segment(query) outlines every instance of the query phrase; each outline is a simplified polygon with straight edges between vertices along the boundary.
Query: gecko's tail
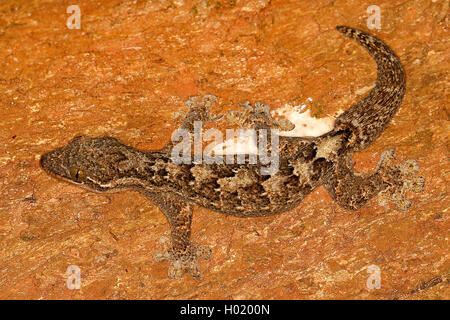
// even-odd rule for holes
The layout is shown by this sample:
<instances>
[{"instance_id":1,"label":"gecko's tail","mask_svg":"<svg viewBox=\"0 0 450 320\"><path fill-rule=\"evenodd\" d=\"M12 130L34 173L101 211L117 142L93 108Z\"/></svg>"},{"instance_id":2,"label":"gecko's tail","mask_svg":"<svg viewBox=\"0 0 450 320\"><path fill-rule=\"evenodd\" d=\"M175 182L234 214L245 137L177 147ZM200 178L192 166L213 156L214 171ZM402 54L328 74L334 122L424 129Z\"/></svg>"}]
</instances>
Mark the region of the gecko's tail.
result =
<instances>
[{"instance_id":1,"label":"gecko's tail","mask_svg":"<svg viewBox=\"0 0 450 320\"><path fill-rule=\"evenodd\" d=\"M348 146L351 150L358 151L364 149L376 139L386 127L396 112L402 100L405 90L405 76L403 68L396 54L383 42L374 36L363 31L345 26L337 26L336 29L347 37L354 40L365 48L376 61L378 69L378 73L375 86L370 93L342 114L336 119L334 131L339 131L343 129L350 130L350 136L348 142Z\"/></svg>"}]
</instances>

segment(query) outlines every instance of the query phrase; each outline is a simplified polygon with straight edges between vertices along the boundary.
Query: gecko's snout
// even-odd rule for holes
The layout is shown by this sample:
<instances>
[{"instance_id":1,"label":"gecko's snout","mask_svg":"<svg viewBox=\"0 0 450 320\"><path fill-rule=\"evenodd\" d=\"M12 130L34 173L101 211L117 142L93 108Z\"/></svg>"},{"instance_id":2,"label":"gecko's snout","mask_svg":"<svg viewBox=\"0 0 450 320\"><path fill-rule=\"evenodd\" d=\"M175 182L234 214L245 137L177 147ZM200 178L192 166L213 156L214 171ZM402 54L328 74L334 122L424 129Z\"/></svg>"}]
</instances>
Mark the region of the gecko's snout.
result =
<instances>
[{"instance_id":1,"label":"gecko's snout","mask_svg":"<svg viewBox=\"0 0 450 320\"><path fill-rule=\"evenodd\" d=\"M39 162L42 169L43 169L48 173L55 174L61 176L65 174L63 157L62 159L61 154L61 153L59 149L54 150L41 155Z\"/></svg>"},{"instance_id":2,"label":"gecko's snout","mask_svg":"<svg viewBox=\"0 0 450 320\"><path fill-rule=\"evenodd\" d=\"M46 153L42 155L41 154L39 162L41 167L45 169L46 165L48 161L48 153Z\"/></svg>"},{"instance_id":3,"label":"gecko's snout","mask_svg":"<svg viewBox=\"0 0 450 320\"><path fill-rule=\"evenodd\" d=\"M47 171L48 171L50 160L49 162L50 156L50 152L47 153L43 154L42 154L39 161L41 168L42 168Z\"/></svg>"}]
</instances>

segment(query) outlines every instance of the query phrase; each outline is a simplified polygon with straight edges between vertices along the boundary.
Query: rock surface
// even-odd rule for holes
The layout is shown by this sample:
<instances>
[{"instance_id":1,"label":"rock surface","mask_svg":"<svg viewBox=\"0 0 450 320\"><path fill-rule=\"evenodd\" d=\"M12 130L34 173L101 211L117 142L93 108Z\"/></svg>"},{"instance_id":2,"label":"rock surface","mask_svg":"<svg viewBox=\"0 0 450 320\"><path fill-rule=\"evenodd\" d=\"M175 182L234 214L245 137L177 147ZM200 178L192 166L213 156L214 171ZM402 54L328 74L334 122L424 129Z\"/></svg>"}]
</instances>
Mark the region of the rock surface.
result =
<instances>
[{"instance_id":1,"label":"rock surface","mask_svg":"<svg viewBox=\"0 0 450 320\"><path fill-rule=\"evenodd\" d=\"M220 98L221 112L236 108L238 102L261 101L277 109L286 103L301 104L310 96L315 103L312 111L320 117L347 108L371 88L376 77L376 65L363 49L334 30L339 23L367 30L367 1L273 1L267 0L229 1L139 0L77 1L81 10L81 30L67 28L66 1L11 1L0 3L0 142L0 299L449 299L449 131L449 89L448 0L377 1L381 11L381 29L372 31L391 46L401 58L407 74L407 89L404 101L394 120L374 145L355 155L356 169L366 172L371 170L384 150L394 147L399 161L415 157L426 180L425 192L412 196L413 206L406 212L378 206L375 199L359 211L351 212L338 207L323 188L317 189L294 210L278 216L254 219L229 217L200 208L194 209L193 241L212 248L212 259L200 263L203 278L195 280L186 275L178 281L167 279L167 263L156 263L152 256L161 249L158 239L168 231L168 224L160 211L142 196L132 192L105 195L90 193L50 177L40 169L38 160L41 154L66 143L77 134L114 136L134 147L148 150L160 148L168 141L175 126L173 112L185 109L184 103L190 95L214 94ZM68 290L66 269L73 264L81 269L81 289ZM370 290L366 285L370 265L380 267L381 288Z\"/></svg>"}]
</instances>

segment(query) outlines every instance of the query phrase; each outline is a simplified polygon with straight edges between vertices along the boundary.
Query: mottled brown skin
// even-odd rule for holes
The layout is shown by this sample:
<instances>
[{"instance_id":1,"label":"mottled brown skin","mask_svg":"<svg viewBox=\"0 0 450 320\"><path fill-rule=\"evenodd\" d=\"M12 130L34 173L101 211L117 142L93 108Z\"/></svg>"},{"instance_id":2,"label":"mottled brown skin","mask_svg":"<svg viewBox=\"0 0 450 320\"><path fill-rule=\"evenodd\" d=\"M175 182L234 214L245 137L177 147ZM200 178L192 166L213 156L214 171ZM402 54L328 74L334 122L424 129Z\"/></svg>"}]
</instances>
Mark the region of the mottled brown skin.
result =
<instances>
[{"instance_id":1,"label":"mottled brown skin","mask_svg":"<svg viewBox=\"0 0 450 320\"><path fill-rule=\"evenodd\" d=\"M378 64L378 78L375 86L367 96L337 118L334 129L319 137L308 139L297 137L279 137L280 164L278 172L272 175L260 175L261 164L176 164L171 161L171 142L163 150L147 152L134 149L111 137L90 138L81 136L73 139L68 145L45 154L41 158L41 165L48 173L95 192L115 192L123 190L135 190L144 194L162 210L169 221L171 232L171 241L163 240L166 250L154 256L157 261L170 260L169 277L180 278L186 270L194 277L200 277L197 259L208 259L210 254L209 248L196 245L190 241L190 230L193 204L226 214L242 217L257 217L277 214L294 208L315 188L324 185L331 195L343 208L357 210L378 193L381 206L391 201L404 211L411 205L405 194L409 191L421 192L425 180L421 177L407 177L418 171L417 161L411 160L401 164L393 164L394 150L388 150L381 156L378 166L371 174L362 175L355 172L351 163L352 154L365 148L373 142L386 127L399 107L405 91L405 78L403 69L396 54L379 39L360 30L340 26L336 29L365 47ZM272 120L264 105L256 105L254 109L247 103L245 111L228 113L227 121L247 127L269 128L289 126L287 122ZM214 102L214 97L209 95L200 100L192 99L188 101L189 110L181 127L192 132L194 121L214 121L219 118L209 114L209 108Z\"/></svg>"}]
</instances>

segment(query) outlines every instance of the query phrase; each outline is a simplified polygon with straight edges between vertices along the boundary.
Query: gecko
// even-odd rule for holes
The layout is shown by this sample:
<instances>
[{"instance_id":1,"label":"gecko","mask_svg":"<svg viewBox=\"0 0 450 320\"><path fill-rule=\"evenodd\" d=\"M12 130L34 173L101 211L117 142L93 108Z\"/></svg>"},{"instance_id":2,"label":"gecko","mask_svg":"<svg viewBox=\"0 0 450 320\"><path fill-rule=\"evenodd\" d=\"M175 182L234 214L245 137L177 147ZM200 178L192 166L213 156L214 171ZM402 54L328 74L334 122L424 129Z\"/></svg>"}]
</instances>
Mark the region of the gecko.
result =
<instances>
[{"instance_id":1,"label":"gecko","mask_svg":"<svg viewBox=\"0 0 450 320\"><path fill-rule=\"evenodd\" d=\"M69 144L44 154L40 157L40 165L49 174L91 191L105 193L133 190L143 194L163 212L169 223L171 237L161 237L162 251L154 255L155 262L169 261L168 278L180 279L186 272L195 278L200 278L199 260L208 260L212 251L206 246L199 245L191 241L191 225L194 206L199 206L228 215L245 218L275 215L296 208L307 195L320 186L324 187L338 205L349 210L357 210L377 195L379 205L387 206L390 201L403 211L412 205L407 196L407 192L423 192L425 178L415 175L419 169L418 162L412 158L401 163L395 163L394 148L383 152L375 168L369 173L355 172L352 162L353 154L366 148L374 142L385 129L400 106L405 90L405 74L399 58L383 41L365 31L345 26L336 26L337 30L366 49L377 63L377 77L375 85L367 95L336 118L334 126L329 132L317 137L302 137L280 136L278 145L279 155L279 167L275 174L260 174L261 162L249 163L248 159L242 163L227 164L213 163L176 163L171 159L172 141L163 148L153 151L143 151L130 147L113 137L98 137L78 136L72 139ZM188 112L184 114L180 128L193 132L194 121L216 121L219 117L210 113L211 106L218 101L211 95L188 100ZM246 110L229 112L230 121L246 127L261 128L280 127L280 123L273 120L268 112L255 103L254 109L248 103Z\"/></svg>"}]
</instances>

